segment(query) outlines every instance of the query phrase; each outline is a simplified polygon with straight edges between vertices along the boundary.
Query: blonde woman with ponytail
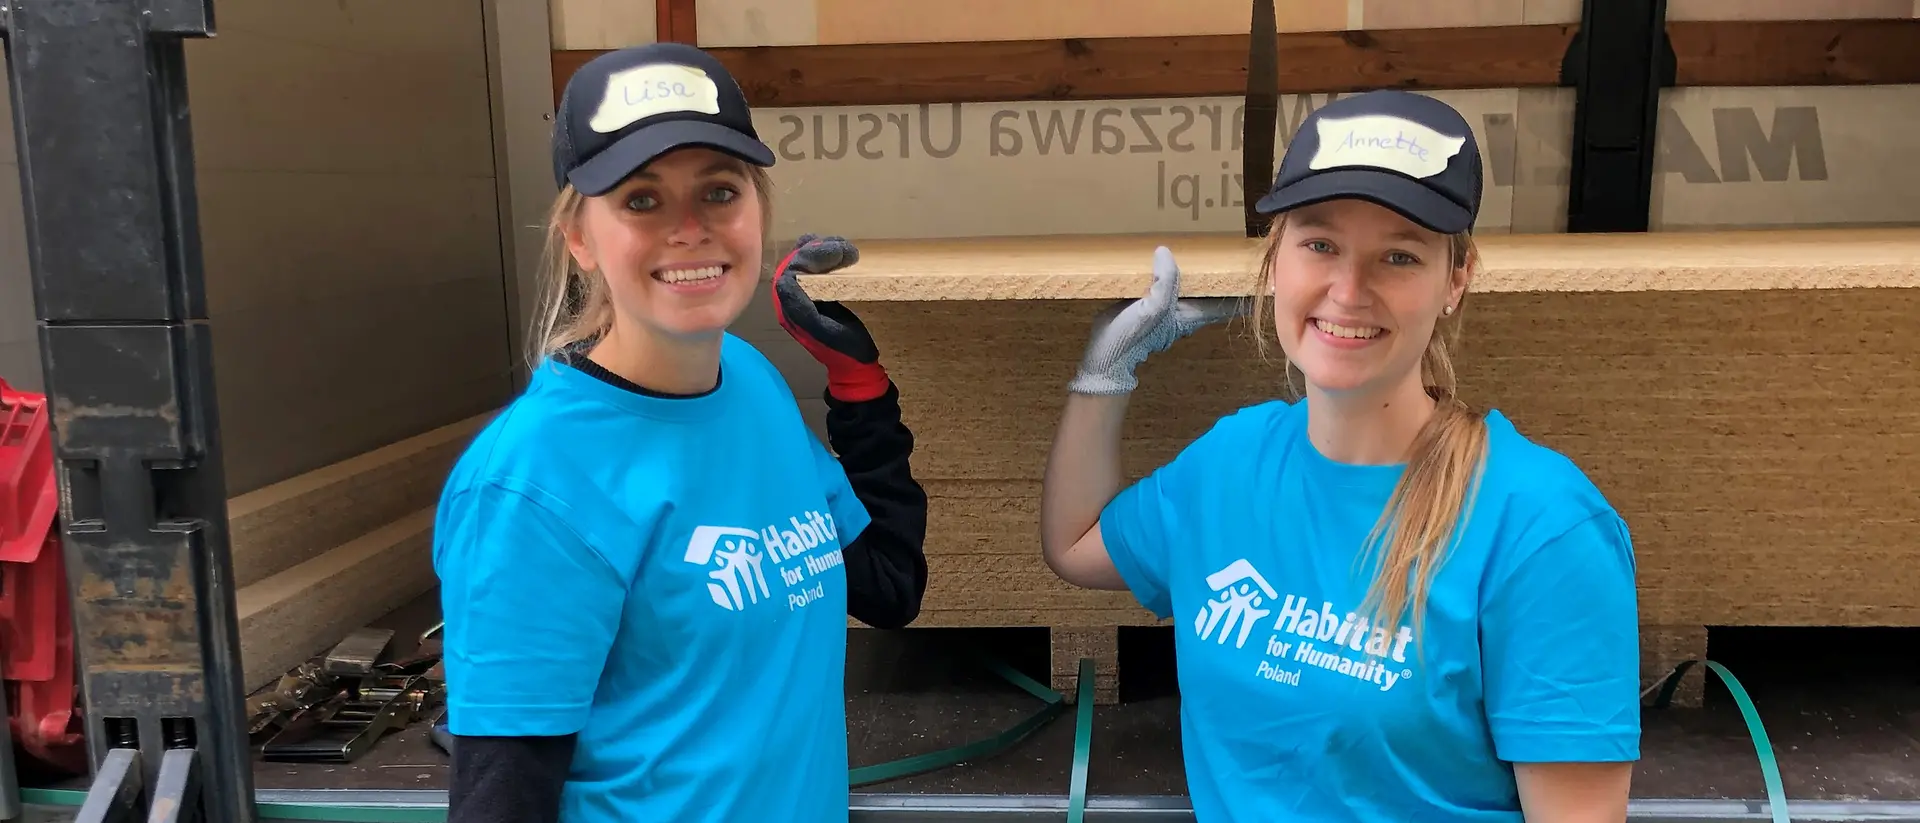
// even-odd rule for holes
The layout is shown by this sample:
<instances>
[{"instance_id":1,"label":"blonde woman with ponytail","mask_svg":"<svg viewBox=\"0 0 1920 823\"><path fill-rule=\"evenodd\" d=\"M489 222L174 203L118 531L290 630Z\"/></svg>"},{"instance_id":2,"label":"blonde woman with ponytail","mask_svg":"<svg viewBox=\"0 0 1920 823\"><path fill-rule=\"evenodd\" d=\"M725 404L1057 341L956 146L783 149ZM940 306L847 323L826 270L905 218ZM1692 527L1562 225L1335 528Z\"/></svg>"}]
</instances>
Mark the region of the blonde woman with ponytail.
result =
<instances>
[{"instance_id":1,"label":"blonde woman with ponytail","mask_svg":"<svg viewBox=\"0 0 1920 823\"><path fill-rule=\"evenodd\" d=\"M572 74L558 107L553 145L558 196L547 231L545 303L530 386L473 441L448 478L437 512L432 559L441 582L451 770L448 823L628 823L632 821L846 823L849 770L844 695L847 620L898 628L915 619L925 587L925 495L908 470L912 438L871 336L845 307L810 300L792 274L829 272L854 261L857 251L843 239L806 237L774 267L769 299L783 328L827 370L826 427L835 457L807 426L785 379L756 347L727 332L760 287L774 153L758 138L744 95L719 60L690 45L660 43L601 54Z\"/></svg>"},{"instance_id":2,"label":"blonde woman with ponytail","mask_svg":"<svg viewBox=\"0 0 1920 823\"><path fill-rule=\"evenodd\" d=\"M1062 579L1082 587L1131 591L1149 611L1174 621L1187 778L1197 823L1272 821L1492 821L1538 823L1623 820L1639 743L1637 616L1634 561L1627 526L1599 491L1567 458L1525 438L1499 412L1476 412L1456 396L1449 341L1460 323L1476 260L1470 233L1481 199L1482 161L1472 133L1458 112L1431 97L1381 90L1342 99L1312 113L1288 147L1273 189L1256 207L1272 219L1253 312L1257 334L1275 336L1304 399L1260 403L1226 416L1169 463L1129 486L1122 482L1120 436L1137 365L1202 326L1243 314L1237 301L1181 299L1172 253L1159 248L1150 292L1101 316L1073 382L1046 471L1041 517L1044 559Z\"/></svg>"}]
</instances>

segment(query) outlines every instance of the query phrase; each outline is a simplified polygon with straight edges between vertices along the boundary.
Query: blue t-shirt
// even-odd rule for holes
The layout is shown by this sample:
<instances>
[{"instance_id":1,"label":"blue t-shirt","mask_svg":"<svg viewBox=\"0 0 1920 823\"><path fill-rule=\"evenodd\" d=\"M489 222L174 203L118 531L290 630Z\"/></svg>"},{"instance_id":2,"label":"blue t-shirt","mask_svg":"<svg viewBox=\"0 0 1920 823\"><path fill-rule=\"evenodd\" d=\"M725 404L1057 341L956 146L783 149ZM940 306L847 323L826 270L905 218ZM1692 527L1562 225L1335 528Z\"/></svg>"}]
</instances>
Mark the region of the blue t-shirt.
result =
<instances>
[{"instance_id":1,"label":"blue t-shirt","mask_svg":"<svg viewBox=\"0 0 1920 823\"><path fill-rule=\"evenodd\" d=\"M1639 749L1639 659L1634 560L1626 525L1571 461L1522 437L1498 412L1488 415L1487 467L1470 517L1428 592L1428 610L1417 638L1410 625L1369 628L1360 614L1373 572L1362 551L1403 467L1341 464L1324 457L1306 437L1307 407L1275 401L1246 408L1224 418L1170 463L1121 492L1099 521L1107 551L1139 602L1159 617L1173 617L1186 773L1198 823L1269 821L1522 821L1511 761L1634 761Z\"/></svg>"},{"instance_id":2,"label":"blue t-shirt","mask_svg":"<svg viewBox=\"0 0 1920 823\"><path fill-rule=\"evenodd\" d=\"M451 473L437 515L433 560L442 583L450 731L456 735L508 736L580 734L560 817L566 823L788 820L809 823L847 820L848 766L844 690L847 607L842 551L870 522L840 466L806 425L784 380L758 350L728 334L716 391L694 398L650 398L555 361L543 362L524 393L477 437Z\"/></svg>"}]
</instances>

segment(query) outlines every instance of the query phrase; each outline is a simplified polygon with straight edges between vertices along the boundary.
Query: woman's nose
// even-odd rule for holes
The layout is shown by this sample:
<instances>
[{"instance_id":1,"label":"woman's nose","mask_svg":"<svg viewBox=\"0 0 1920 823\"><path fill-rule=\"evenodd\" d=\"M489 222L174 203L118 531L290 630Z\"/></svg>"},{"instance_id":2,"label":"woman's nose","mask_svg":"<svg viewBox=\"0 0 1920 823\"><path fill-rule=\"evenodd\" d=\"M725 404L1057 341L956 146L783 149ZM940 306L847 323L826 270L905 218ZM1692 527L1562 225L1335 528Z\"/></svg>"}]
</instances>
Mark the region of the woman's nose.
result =
<instances>
[{"instance_id":1,"label":"woman's nose","mask_svg":"<svg viewBox=\"0 0 1920 823\"><path fill-rule=\"evenodd\" d=\"M1368 301L1366 275L1363 267L1354 262L1344 261L1335 266L1329 286L1329 295L1336 301L1344 305L1363 305Z\"/></svg>"}]
</instances>

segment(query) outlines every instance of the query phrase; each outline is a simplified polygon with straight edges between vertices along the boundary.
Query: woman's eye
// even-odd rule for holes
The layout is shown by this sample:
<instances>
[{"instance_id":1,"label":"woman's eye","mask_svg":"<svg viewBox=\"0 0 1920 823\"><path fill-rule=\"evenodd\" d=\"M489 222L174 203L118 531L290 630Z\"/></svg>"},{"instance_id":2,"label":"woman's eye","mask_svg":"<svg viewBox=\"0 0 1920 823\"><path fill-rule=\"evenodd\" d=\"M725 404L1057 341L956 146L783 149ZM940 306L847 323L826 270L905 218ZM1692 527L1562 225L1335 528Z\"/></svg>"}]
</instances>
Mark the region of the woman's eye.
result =
<instances>
[{"instance_id":1,"label":"woman's eye","mask_svg":"<svg viewBox=\"0 0 1920 823\"><path fill-rule=\"evenodd\" d=\"M714 188L709 194L709 198L717 202L730 202L739 195L737 191L728 186L722 186Z\"/></svg>"},{"instance_id":2,"label":"woman's eye","mask_svg":"<svg viewBox=\"0 0 1920 823\"><path fill-rule=\"evenodd\" d=\"M1420 262L1417 257L1403 252L1395 252L1390 254L1390 260L1397 265L1416 265Z\"/></svg>"},{"instance_id":3,"label":"woman's eye","mask_svg":"<svg viewBox=\"0 0 1920 823\"><path fill-rule=\"evenodd\" d=\"M1310 250L1320 253L1332 253L1333 249L1329 242L1318 240L1308 241L1307 246Z\"/></svg>"},{"instance_id":4,"label":"woman's eye","mask_svg":"<svg viewBox=\"0 0 1920 823\"><path fill-rule=\"evenodd\" d=\"M635 195L627 201L627 207L632 210L637 211L644 211L649 210L657 206L657 203L653 197L649 195Z\"/></svg>"}]
</instances>

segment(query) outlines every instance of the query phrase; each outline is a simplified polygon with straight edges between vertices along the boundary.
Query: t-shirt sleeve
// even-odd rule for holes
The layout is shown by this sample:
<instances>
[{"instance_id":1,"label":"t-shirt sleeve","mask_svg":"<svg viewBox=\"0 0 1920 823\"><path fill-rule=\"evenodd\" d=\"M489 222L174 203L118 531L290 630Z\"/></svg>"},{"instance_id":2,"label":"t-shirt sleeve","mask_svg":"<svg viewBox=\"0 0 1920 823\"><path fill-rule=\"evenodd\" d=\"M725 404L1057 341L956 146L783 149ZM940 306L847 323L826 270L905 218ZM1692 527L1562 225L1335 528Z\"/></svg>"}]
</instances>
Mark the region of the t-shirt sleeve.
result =
<instances>
[{"instance_id":1,"label":"t-shirt sleeve","mask_svg":"<svg viewBox=\"0 0 1920 823\"><path fill-rule=\"evenodd\" d=\"M1529 552L1489 587L1481 621L1486 710L1498 756L1510 762L1620 762L1639 758L1639 642L1635 564L1628 529L1616 514L1608 511L1588 518Z\"/></svg>"},{"instance_id":2,"label":"t-shirt sleeve","mask_svg":"<svg viewBox=\"0 0 1920 823\"><path fill-rule=\"evenodd\" d=\"M536 488L508 488L484 482L449 500L436 531L435 563L441 580L449 730L457 736L557 736L579 732L586 722L608 652L619 629L628 589L628 576L612 566L570 522L569 506Z\"/></svg>"},{"instance_id":3,"label":"t-shirt sleeve","mask_svg":"<svg viewBox=\"0 0 1920 823\"><path fill-rule=\"evenodd\" d=\"M1252 414L1247 409L1220 420L1170 461L1121 491L1103 508L1099 521L1103 544L1116 570L1141 605L1161 619L1173 614L1169 589L1170 555L1197 513L1196 507L1210 492L1206 480L1224 470L1220 460L1232 450L1237 432L1244 430Z\"/></svg>"},{"instance_id":4,"label":"t-shirt sleeve","mask_svg":"<svg viewBox=\"0 0 1920 823\"><path fill-rule=\"evenodd\" d=\"M843 466L828 450L825 444L817 437L808 432L808 439L821 485L824 490L839 542L843 547L852 543L867 527L871 521L871 515L853 490Z\"/></svg>"}]
</instances>

